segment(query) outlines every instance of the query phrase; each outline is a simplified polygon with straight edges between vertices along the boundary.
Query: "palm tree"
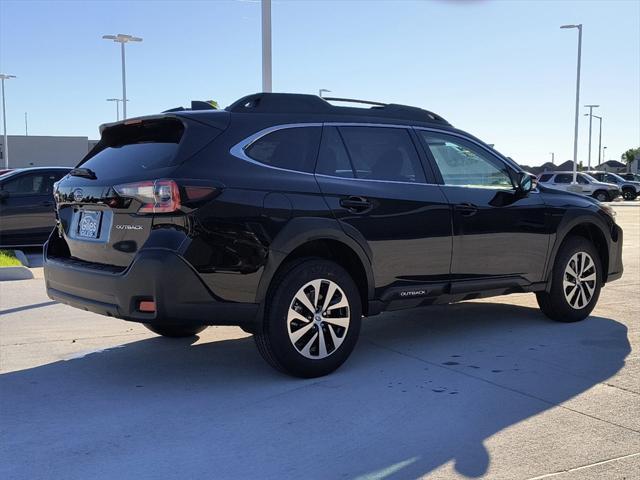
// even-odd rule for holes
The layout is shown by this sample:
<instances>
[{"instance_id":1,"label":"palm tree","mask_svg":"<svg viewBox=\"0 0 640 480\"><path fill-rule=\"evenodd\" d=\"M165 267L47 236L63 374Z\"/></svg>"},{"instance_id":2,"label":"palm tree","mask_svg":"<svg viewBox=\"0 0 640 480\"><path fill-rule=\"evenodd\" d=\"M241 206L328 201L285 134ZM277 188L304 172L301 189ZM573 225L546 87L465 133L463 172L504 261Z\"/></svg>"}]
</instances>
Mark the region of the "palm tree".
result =
<instances>
[{"instance_id":1,"label":"palm tree","mask_svg":"<svg viewBox=\"0 0 640 480\"><path fill-rule=\"evenodd\" d=\"M627 173L631 172L630 171L631 165L635 158L640 160L640 148L630 149L623 153L621 156L622 161L627 164Z\"/></svg>"}]
</instances>

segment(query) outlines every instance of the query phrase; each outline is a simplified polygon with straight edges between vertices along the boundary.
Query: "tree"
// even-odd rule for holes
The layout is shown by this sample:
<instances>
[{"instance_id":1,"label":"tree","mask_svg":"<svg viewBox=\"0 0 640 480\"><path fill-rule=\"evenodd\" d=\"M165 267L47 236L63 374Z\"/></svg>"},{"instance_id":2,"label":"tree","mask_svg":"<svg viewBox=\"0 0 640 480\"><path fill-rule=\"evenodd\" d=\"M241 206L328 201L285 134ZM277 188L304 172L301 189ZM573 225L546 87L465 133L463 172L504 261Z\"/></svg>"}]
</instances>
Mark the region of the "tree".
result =
<instances>
[{"instance_id":1,"label":"tree","mask_svg":"<svg viewBox=\"0 0 640 480\"><path fill-rule=\"evenodd\" d=\"M629 172L631 167L631 163L636 159L640 160L640 147L637 148L628 150L621 155L621 159L627 166L627 172Z\"/></svg>"},{"instance_id":2,"label":"tree","mask_svg":"<svg viewBox=\"0 0 640 480\"><path fill-rule=\"evenodd\" d=\"M208 103L215 109L219 109L219 105L217 101L213 100L207 100L207 104Z\"/></svg>"}]
</instances>

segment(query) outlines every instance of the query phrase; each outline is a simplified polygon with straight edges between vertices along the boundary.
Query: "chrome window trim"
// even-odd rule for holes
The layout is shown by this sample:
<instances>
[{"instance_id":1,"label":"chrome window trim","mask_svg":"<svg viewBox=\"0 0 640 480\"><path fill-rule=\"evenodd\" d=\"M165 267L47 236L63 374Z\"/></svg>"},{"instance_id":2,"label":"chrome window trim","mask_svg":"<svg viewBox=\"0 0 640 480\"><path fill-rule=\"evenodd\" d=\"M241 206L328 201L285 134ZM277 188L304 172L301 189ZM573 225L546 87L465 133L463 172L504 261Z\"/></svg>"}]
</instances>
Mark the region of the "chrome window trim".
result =
<instances>
[{"instance_id":1,"label":"chrome window trim","mask_svg":"<svg viewBox=\"0 0 640 480\"><path fill-rule=\"evenodd\" d=\"M346 177L342 177L323 174L316 173L315 176L320 177L335 179L352 181L369 182L384 183L401 184L412 185L435 186L441 186L440 184L436 184L420 182L393 181L391 180L367 179L362 178Z\"/></svg>"},{"instance_id":2,"label":"chrome window trim","mask_svg":"<svg viewBox=\"0 0 640 480\"><path fill-rule=\"evenodd\" d=\"M279 130L295 128L316 127L332 126L337 127L363 127L396 128L408 130L418 130L431 131L461 138L478 146L502 162L514 167L518 171L523 171L518 165L500 156L480 143L464 135L442 129L398 124L355 122L314 122L310 123L295 123L275 125L263 129L247 137L231 147L230 154L240 159L261 167L292 173L343 180L349 180L365 182L433 186L444 186L464 188L478 188L469 186L419 182L411 182L343 177L288 169L266 164L253 159L246 154L245 150L262 137ZM510 190L487 187L486 190L507 191L514 191L515 189ZM539 193L536 188L530 193Z\"/></svg>"},{"instance_id":3,"label":"chrome window trim","mask_svg":"<svg viewBox=\"0 0 640 480\"><path fill-rule=\"evenodd\" d=\"M284 124L268 127L257 132L242 140L230 148L230 154L240 159L261 167L287 172L314 176L314 172L306 172L297 170L293 170L274 166L260 162L251 158L244 151L261 138L273 132L285 129L312 127L322 127L323 123L294 123L292 124Z\"/></svg>"},{"instance_id":4,"label":"chrome window trim","mask_svg":"<svg viewBox=\"0 0 640 480\"><path fill-rule=\"evenodd\" d=\"M371 123L355 122L324 122L322 126L347 127L360 127L393 128L399 128L408 130L414 128L410 125L390 124Z\"/></svg>"},{"instance_id":5,"label":"chrome window trim","mask_svg":"<svg viewBox=\"0 0 640 480\"><path fill-rule=\"evenodd\" d=\"M395 128L400 128L408 130L414 128L410 125L386 124L380 124L356 122L316 122L312 123L298 123L275 125L261 130L247 137L231 147L230 154L240 159L258 166L291 173L295 173L304 175L319 176L344 180L350 180L374 182L406 184L413 185L440 185L431 183L413 182L391 181L368 179L363 179L333 176L283 168L266 164L253 159L246 154L246 149L261 138L269 134L279 130L294 128L334 126L380 127Z\"/></svg>"}]
</instances>

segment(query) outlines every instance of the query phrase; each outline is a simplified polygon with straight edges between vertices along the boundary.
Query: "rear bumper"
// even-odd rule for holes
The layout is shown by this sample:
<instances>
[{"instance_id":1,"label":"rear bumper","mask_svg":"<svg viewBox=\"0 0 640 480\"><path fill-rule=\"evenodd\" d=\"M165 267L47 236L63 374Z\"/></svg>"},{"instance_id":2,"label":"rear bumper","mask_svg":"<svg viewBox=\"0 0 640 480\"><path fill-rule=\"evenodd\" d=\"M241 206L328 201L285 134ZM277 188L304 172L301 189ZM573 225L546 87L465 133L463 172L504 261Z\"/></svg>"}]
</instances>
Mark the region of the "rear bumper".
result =
<instances>
[{"instance_id":1,"label":"rear bumper","mask_svg":"<svg viewBox=\"0 0 640 480\"><path fill-rule=\"evenodd\" d=\"M226 302L219 299L206 287L197 274L181 257L169 250L157 249L147 249L140 251L131 265L123 272L116 273L79 266L75 263L49 257L45 252L44 271L47 294L52 299L83 310L136 322L167 325L184 324L227 325L255 325L259 308L258 304ZM151 313L140 312L137 308L140 300L155 300L157 312Z\"/></svg>"}]
</instances>

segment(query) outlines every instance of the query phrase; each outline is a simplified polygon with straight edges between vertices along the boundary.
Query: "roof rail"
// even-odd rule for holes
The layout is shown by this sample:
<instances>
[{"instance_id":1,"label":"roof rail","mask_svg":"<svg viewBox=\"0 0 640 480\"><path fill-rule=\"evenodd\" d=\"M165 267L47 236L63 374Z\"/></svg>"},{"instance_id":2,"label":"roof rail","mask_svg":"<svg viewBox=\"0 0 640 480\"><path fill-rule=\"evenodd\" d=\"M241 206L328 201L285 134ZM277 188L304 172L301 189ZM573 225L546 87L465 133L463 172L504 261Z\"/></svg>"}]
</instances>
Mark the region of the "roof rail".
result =
<instances>
[{"instance_id":1,"label":"roof rail","mask_svg":"<svg viewBox=\"0 0 640 480\"><path fill-rule=\"evenodd\" d=\"M356 99L353 99L333 97L319 97L326 101L335 101L340 102L357 103L370 105L381 106L385 106L386 104L379 102Z\"/></svg>"},{"instance_id":2,"label":"roof rail","mask_svg":"<svg viewBox=\"0 0 640 480\"><path fill-rule=\"evenodd\" d=\"M315 95L283 93L258 93L243 97L226 108L228 112L245 113L293 113L326 114L378 117L382 117L450 125L444 118L432 112L417 107L395 104L388 104L363 100L331 97L323 98ZM339 101L371 105L371 108L366 108L339 106L332 105L328 101Z\"/></svg>"}]
</instances>

